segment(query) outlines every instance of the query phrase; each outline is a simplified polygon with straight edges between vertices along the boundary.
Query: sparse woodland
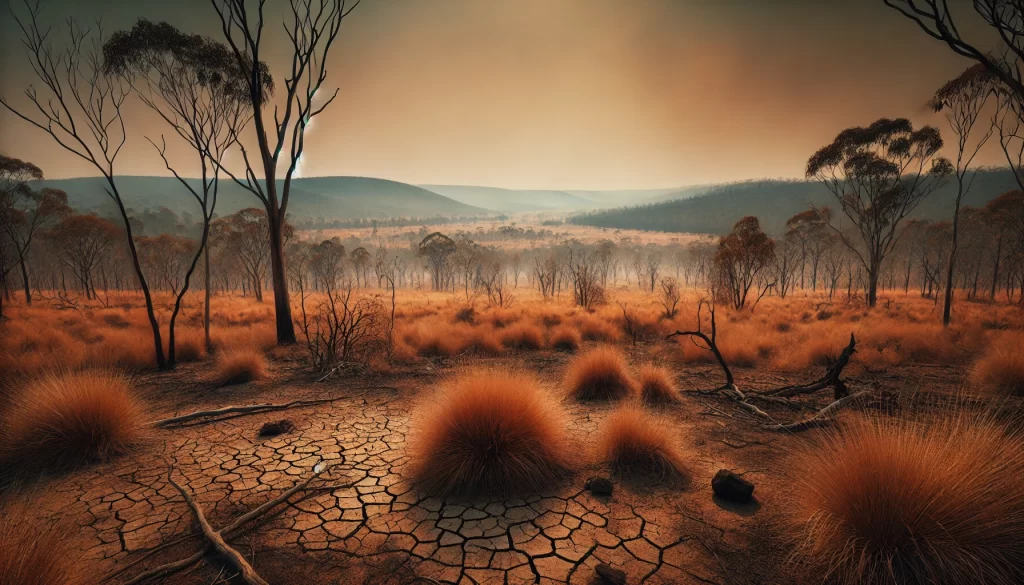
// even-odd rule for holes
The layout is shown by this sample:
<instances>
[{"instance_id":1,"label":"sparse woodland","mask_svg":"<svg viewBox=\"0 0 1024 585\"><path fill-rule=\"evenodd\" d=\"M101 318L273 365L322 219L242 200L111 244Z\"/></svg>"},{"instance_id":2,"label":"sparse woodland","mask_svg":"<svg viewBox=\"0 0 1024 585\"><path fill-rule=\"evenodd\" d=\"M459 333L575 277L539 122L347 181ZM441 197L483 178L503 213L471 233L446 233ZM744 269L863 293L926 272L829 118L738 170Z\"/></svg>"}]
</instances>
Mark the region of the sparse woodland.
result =
<instances>
[{"instance_id":1,"label":"sparse woodland","mask_svg":"<svg viewBox=\"0 0 1024 585\"><path fill-rule=\"evenodd\" d=\"M67 193L38 186L49 165L0 155L0 585L247 583L661 583L1010 584L1024 581L1024 441L1020 433L1024 386L1024 180L1021 151L1020 7L1000 2L975 2L984 21L1011 44L997 59L961 40L943 1L884 0L974 64L930 97L949 127L917 126L903 118L868 120L807 155L806 173L833 196L788 218L782 230L767 229L756 215L738 216L730 231L712 235L635 232L521 219L353 222L337 229L304 229L289 222L291 187L309 123L337 96L327 74L333 44L358 0L291 1L282 24L242 0L210 3L223 37L211 39L145 20L109 35L74 22L50 28L41 4L14 7L38 82L22 96L4 96L0 104L103 175L116 215L101 215L69 206ZM196 208L191 214L129 208L117 187L129 103L143 106L167 123L148 145ZM987 141L998 141L1021 189L988 194L982 207L961 204L973 188L974 156ZM923 221L914 210L949 184L956 186L955 213L946 221ZM292 46L291 71L276 71L261 60L264 28ZM252 207L221 216L216 209L218 186L226 180L252 194ZM167 141L177 140L193 157L188 163L168 157Z\"/></svg>"}]
</instances>

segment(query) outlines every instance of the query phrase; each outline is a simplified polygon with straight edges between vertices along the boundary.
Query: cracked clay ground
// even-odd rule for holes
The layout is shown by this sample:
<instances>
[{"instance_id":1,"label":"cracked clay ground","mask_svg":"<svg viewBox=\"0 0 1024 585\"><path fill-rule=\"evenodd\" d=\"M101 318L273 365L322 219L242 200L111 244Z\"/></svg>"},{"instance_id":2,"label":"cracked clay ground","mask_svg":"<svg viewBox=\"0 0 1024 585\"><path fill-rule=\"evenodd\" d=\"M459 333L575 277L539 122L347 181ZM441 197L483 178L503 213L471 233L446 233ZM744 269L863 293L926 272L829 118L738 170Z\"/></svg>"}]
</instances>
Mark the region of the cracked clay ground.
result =
<instances>
[{"instance_id":1,"label":"cracked clay ground","mask_svg":"<svg viewBox=\"0 0 1024 585\"><path fill-rule=\"evenodd\" d=\"M85 563L98 564L106 576L120 570L110 582L122 583L149 567L189 556L202 548L187 505L166 478L171 464L177 481L191 491L215 527L221 527L309 476L317 465L335 465L310 485L314 489L233 542L270 583L410 583L415 575L443 583L591 583L599 562L624 570L630 583L789 583L776 526L787 496L783 456L794 437L759 432L723 403L691 398L664 411L690 458L691 485L629 485L616 480L611 497L593 496L582 487L589 476L608 474L606 468L589 458L590 439L611 407L566 403L581 466L572 478L543 492L506 499L442 500L417 490L409 481L406 442L412 411L456 365L444 364L374 379L347 377L316 384L293 361L276 361L272 380L222 390L203 384L201 368L173 373L187 389L175 394L173 381L142 379L139 386L152 397L160 416L213 407L308 398L341 397L329 404L156 430L136 454L47 482L46 515L74 520ZM757 484L757 503L743 509L713 499L709 480L719 468L734 470ZM165 583L225 583L227 575L213 558L166 579ZM552 392L557 392L566 358L559 354L540 354L526 360ZM707 367L678 368L680 388L711 387L715 372ZM292 419L297 429L278 437L259 438L256 433L264 421Z\"/></svg>"}]
</instances>

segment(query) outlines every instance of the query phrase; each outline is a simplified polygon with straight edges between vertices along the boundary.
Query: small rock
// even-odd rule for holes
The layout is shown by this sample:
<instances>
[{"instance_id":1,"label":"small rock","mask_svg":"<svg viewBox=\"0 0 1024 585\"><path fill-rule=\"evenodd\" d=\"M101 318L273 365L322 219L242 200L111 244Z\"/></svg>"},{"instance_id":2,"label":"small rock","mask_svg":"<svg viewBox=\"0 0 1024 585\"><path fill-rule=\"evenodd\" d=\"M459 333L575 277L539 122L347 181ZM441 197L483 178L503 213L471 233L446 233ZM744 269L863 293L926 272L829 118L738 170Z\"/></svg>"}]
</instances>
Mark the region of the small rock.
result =
<instances>
[{"instance_id":1,"label":"small rock","mask_svg":"<svg viewBox=\"0 0 1024 585\"><path fill-rule=\"evenodd\" d=\"M598 564L595 569L597 575L603 585L626 585L626 574L624 571L616 569L606 564Z\"/></svg>"},{"instance_id":2,"label":"small rock","mask_svg":"<svg viewBox=\"0 0 1024 585\"><path fill-rule=\"evenodd\" d=\"M755 487L752 483L747 481L728 470L720 469L716 474L712 480L712 484L713 492L718 496L728 501L739 503L746 503L750 502Z\"/></svg>"},{"instance_id":3,"label":"small rock","mask_svg":"<svg viewBox=\"0 0 1024 585\"><path fill-rule=\"evenodd\" d=\"M263 437L268 436L275 436L293 431L296 427L292 421L285 419L278 421L270 422L263 424L259 431L259 436Z\"/></svg>"},{"instance_id":4,"label":"small rock","mask_svg":"<svg viewBox=\"0 0 1024 585\"><path fill-rule=\"evenodd\" d=\"M609 479L601 477L592 477L587 480L584 487L594 495L605 496L610 496L613 492L613 484Z\"/></svg>"}]
</instances>

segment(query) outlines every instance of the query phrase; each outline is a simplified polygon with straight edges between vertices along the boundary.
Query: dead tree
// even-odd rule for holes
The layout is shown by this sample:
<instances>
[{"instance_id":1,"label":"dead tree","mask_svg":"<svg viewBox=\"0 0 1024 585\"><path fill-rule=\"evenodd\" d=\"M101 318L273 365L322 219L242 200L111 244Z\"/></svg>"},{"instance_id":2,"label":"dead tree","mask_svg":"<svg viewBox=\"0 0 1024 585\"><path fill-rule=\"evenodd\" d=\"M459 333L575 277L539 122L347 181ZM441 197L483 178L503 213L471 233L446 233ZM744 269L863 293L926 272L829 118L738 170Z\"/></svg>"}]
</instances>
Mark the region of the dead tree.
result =
<instances>
[{"instance_id":1,"label":"dead tree","mask_svg":"<svg viewBox=\"0 0 1024 585\"><path fill-rule=\"evenodd\" d=\"M868 394L865 390L851 395L840 377L843 369L848 363L854 351L855 339L851 333L851 342L823 378L805 385L784 388L763 393L744 393L736 386L733 374L717 345L717 326L714 304L702 298L699 302L697 316L697 329L690 331L676 331L666 337L670 340L678 336L687 336L699 347L713 353L725 377L725 384L711 391L712 394L721 394L731 400L734 404L763 422L763 428L776 431L798 432L826 424L842 409L857 402ZM789 400L791 396L810 393L830 386L835 388L836 396L834 401L806 419L790 423L781 423L751 402L758 401L800 408L800 403ZM710 314L710 335L703 331L701 312L706 304ZM703 346L694 340L702 340Z\"/></svg>"},{"instance_id":2,"label":"dead tree","mask_svg":"<svg viewBox=\"0 0 1024 585\"><path fill-rule=\"evenodd\" d=\"M666 339L672 339L678 336L688 336L696 346L706 350L712 352L726 379L725 384L718 390L736 390L735 382L733 374L717 346L717 325L715 315L715 305L702 297L698 302L697 319L697 329L690 331L677 331L668 335ZM708 307L710 318L710 336L703 332L701 315L704 305ZM698 344L693 338L701 339L705 345Z\"/></svg>"},{"instance_id":3,"label":"dead tree","mask_svg":"<svg viewBox=\"0 0 1024 585\"><path fill-rule=\"evenodd\" d=\"M13 16L19 27L32 69L44 89L42 94L31 84L25 91L30 107L15 107L6 97L0 98L0 103L19 118L47 134L62 148L88 163L103 176L106 193L118 208L136 276L144 297L148 319L151 327L157 364L162 370L167 366L160 330L149 285L140 263L132 225L115 179L115 162L126 141L126 126L121 109L130 91L126 85L104 74L100 48L103 32L99 26L94 30L82 27L73 18L68 21L65 47L57 47L52 43L51 31L40 27L41 5L25 0L26 16Z\"/></svg>"},{"instance_id":4,"label":"dead tree","mask_svg":"<svg viewBox=\"0 0 1024 585\"><path fill-rule=\"evenodd\" d=\"M296 339L290 304L284 253L284 229L292 182L305 146L305 132L312 120L329 106L338 94L337 88L327 99L315 99L326 80L328 59L344 18L358 5L360 0L291 0L283 25L292 55L290 70L284 80L283 96L269 121L264 110L271 101L272 77L268 67L261 61L266 24L263 0L255 7L245 0L210 0L220 20L223 34L239 68L246 72L248 98L252 107L255 136L258 147L258 163L254 164L242 142L238 142L244 161L244 177L239 177L225 169L236 183L249 191L263 203L268 217L272 281L274 293L277 340L279 344L294 344ZM283 180L278 184L278 171L286 144L288 149Z\"/></svg>"},{"instance_id":5,"label":"dead tree","mask_svg":"<svg viewBox=\"0 0 1024 585\"><path fill-rule=\"evenodd\" d=\"M849 343L843 350L838 358L828 369L824 376L815 381L800 385L783 387L770 391L764 394L786 398L803 394L808 394L831 387L834 391L834 399L838 400L850 395L849 389L841 377L843 369L848 365L851 358L856 351L856 337L851 333Z\"/></svg>"}]
</instances>

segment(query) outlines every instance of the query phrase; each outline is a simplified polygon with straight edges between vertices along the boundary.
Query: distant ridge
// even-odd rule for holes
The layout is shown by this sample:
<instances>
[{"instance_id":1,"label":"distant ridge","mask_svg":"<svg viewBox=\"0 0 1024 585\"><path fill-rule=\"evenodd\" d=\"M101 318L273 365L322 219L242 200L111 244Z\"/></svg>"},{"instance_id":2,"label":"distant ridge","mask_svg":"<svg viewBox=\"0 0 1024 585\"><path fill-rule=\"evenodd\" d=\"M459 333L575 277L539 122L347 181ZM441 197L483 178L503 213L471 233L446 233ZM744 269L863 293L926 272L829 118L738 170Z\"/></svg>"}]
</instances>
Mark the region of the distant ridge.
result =
<instances>
[{"instance_id":1,"label":"distant ridge","mask_svg":"<svg viewBox=\"0 0 1024 585\"><path fill-rule=\"evenodd\" d=\"M569 219L572 223L599 227L661 231L721 234L727 233L738 219L748 215L758 216L765 230L776 235L783 233L786 220L811 205L836 207L836 201L828 189L818 182L795 180L757 180L709 187L693 187L664 195L660 199L671 199L643 205L583 213ZM1019 188L1010 169L985 169L978 172L971 189L962 205L979 207L1003 193ZM952 215L957 183L950 181L919 205L911 216L931 220L949 220ZM690 189L699 190L699 194L683 198L675 196Z\"/></svg>"},{"instance_id":2,"label":"distant ridge","mask_svg":"<svg viewBox=\"0 0 1024 585\"><path fill-rule=\"evenodd\" d=\"M382 179L359 177L312 177L293 179L287 212L294 221L412 217L457 216L476 216L490 214L490 210L458 202L437 193L409 184ZM180 215L189 214L199 216L199 205L175 178L150 176L119 176L116 180L126 206L138 211L165 207ZM94 211L104 215L115 213L116 209L105 190L105 181L98 176L33 182L33 186L58 188L68 193L70 204L76 209ZM248 207L261 207L261 202L249 192L232 181L221 179L216 212L220 217ZM198 188L200 181L190 180L194 188Z\"/></svg>"}]
</instances>

